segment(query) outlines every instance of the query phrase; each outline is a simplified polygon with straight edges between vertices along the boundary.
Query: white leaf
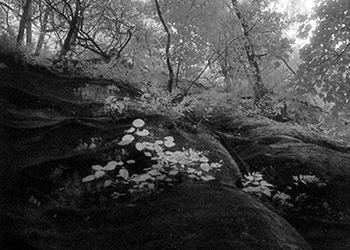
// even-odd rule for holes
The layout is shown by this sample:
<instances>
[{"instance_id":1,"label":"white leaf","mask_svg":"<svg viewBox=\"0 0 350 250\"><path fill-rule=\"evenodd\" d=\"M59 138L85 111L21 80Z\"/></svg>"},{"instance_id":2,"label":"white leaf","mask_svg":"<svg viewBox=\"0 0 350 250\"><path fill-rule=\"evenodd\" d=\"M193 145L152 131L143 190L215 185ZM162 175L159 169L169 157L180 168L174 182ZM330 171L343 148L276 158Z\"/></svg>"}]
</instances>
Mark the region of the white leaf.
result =
<instances>
[{"instance_id":1,"label":"white leaf","mask_svg":"<svg viewBox=\"0 0 350 250\"><path fill-rule=\"evenodd\" d=\"M164 145L167 147L170 147L168 148L175 146L175 143L172 141L165 141Z\"/></svg>"},{"instance_id":2,"label":"white leaf","mask_svg":"<svg viewBox=\"0 0 350 250\"><path fill-rule=\"evenodd\" d=\"M136 134L140 136L146 136L150 134L148 130L147 129L144 129L140 131L139 129L136 133Z\"/></svg>"},{"instance_id":3,"label":"white leaf","mask_svg":"<svg viewBox=\"0 0 350 250\"><path fill-rule=\"evenodd\" d=\"M209 159L205 156L201 156L200 159L201 162L209 162Z\"/></svg>"},{"instance_id":4,"label":"white leaf","mask_svg":"<svg viewBox=\"0 0 350 250\"><path fill-rule=\"evenodd\" d=\"M141 119L135 119L132 124L134 127L139 128L145 125L145 122Z\"/></svg>"},{"instance_id":5,"label":"white leaf","mask_svg":"<svg viewBox=\"0 0 350 250\"><path fill-rule=\"evenodd\" d=\"M84 182L88 182L91 181L95 179L95 176L94 175L90 175L85 177L81 180Z\"/></svg>"},{"instance_id":6,"label":"white leaf","mask_svg":"<svg viewBox=\"0 0 350 250\"><path fill-rule=\"evenodd\" d=\"M103 167L99 165L94 165L93 164L92 169L96 171L101 170L103 170Z\"/></svg>"},{"instance_id":7,"label":"white leaf","mask_svg":"<svg viewBox=\"0 0 350 250\"><path fill-rule=\"evenodd\" d=\"M143 182L153 177L151 175L146 173L146 174L139 175L137 180L140 182Z\"/></svg>"},{"instance_id":8,"label":"white leaf","mask_svg":"<svg viewBox=\"0 0 350 250\"><path fill-rule=\"evenodd\" d=\"M189 167L187 170L187 173L194 173L196 170L192 168Z\"/></svg>"},{"instance_id":9,"label":"white leaf","mask_svg":"<svg viewBox=\"0 0 350 250\"><path fill-rule=\"evenodd\" d=\"M124 131L127 133L133 133L136 129L133 127L132 127L129 129Z\"/></svg>"},{"instance_id":10,"label":"white leaf","mask_svg":"<svg viewBox=\"0 0 350 250\"><path fill-rule=\"evenodd\" d=\"M111 161L107 163L107 164L103 169L103 170L108 171L114 170L116 167L118 163L115 161Z\"/></svg>"},{"instance_id":11,"label":"white leaf","mask_svg":"<svg viewBox=\"0 0 350 250\"><path fill-rule=\"evenodd\" d=\"M148 157L152 157L152 154L149 152L144 152L144 154Z\"/></svg>"},{"instance_id":12,"label":"white leaf","mask_svg":"<svg viewBox=\"0 0 350 250\"><path fill-rule=\"evenodd\" d=\"M208 181L213 180L216 178L210 175L206 175L208 176L201 176L201 179L205 181Z\"/></svg>"},{"instance_id":13,"label":"white leaf","mask_svg":"<svg viewBox=\"0 0 350 250\"><path fill-rule=\"evenodd\" d=\"M116 165L121 166L124 164L122 161L120 161L116 163Z\"/></svg>"},{"instance_id":14,"label":"white leaf","mask_svg":"<svg viewBox=\"0 0 350 250\"><path fill-rule=\"evenodd\" d=\"M159 145L163 144L163 141L161 140L156 140L155 143Z\"/></svg>"},{"instance_id":15,"label":"white leaf","mask_svg":"<svg viewBox=\"0 0 350 250\"><path fill-rule=\"evenodd\" d=\"M129 159L131 160L127 160L128 165L129 164L131 164L135 163L135 160Z\"/></svg>"},{"instance_id":16,"label":"white leaf","mask_svg":"<svg viewBox=\"0 0 350 250\"><path fill-rule=\"evenodd\" d=\"M143 142L144 149L145 148L150 150L154 150L155 146L153 143L147 142Z\"/></svg>"},{"instance_id":17,"label":"white leaf","mask_svg":"<svg viewBox=\"0 0 350 250\"><path fill-rule=\"evenodd\" d=\"M160 176L156 176L156 180L163 180L167 177L164 175L158 175Z\"/></svg>"},{"instance_id":18,"label":"white leaf","mask_svg":"<svg viewBox=\"0 0 350 250\"><path fill-rule=\"evenodd\" d=\"M166 136L165 138L164 136L164 141L173 142L174 141L174 137L170 136Z\"/></svg>"},{"instance_id":19,"label":"white leaf","mask_svg":"<svg viewBox=\"0 0 350 250\"><path fill-rule=\"evenodd\" d=\"M124 135L121 142L120 142L117 144L121 146L130 144L135 138L135 137L129 134L125 135Z\"/></svg>"},{"instance_id":20,"label":"white leaf","mask_svg":"<svg viewBox=\"0 0 350 250\"><path fill-rule=\"evenodd\" d=\"M124 169L126 168L121 168L119 171L119 176L126 180L130 179L129 178L129 174L128 170Z\"/></svg>"},{"instance_id":21,"label":"white leaf","mask_svg":"<svg viewBox=\"0 0 350 250\"><path fill-rule=\"evenodd\" d=\"M158 170L162 168L162 166L158 164L155 164L151 166L153 168Z\"/></svg>"},{"instance_id":22,"label":"white leaf","mask_svg":"<svg viewBox=\"0 0 350 250\"><path fill-rule=\"evenodd\" d=\"M153 169L149 171L146 172L149 174L153 176L161 175L160 174L160 173L157 169Z\"/></svg>"},{"instance_id":23,"label":"white leaf","mask_svg":"<svg viewBox=\"0 0 350 250\"><path fill-rule=\"evenodd\" d=\"M203 171L209 172L211 169L210 165L207 163L202 163L200 166Z\"/></svg>"},{"instance_id":24,"label":"white leaf","mask_svg":"<svg viewBox=\"0 0 350 250\"><path fill-rule=\"evenodd\" d=\"M155 187L156 186L152 183L150 183L148 184L147 185L149 189L154 189Z\"/></svg>"},{"instance_id":25,"label":"white leaf","mask_svg":"<svg viewBox=\"0 0 350 250\"><path fill-rule=\"evenodd\" d=\"M178 174L180 172L176 169L174 169L170 171L169 172L168 174L172 176L174 176Z\"/></svg>"},{"instance_id":26,"label":"white leaf","mask_svg":"<svg viewBox=\"0 0 350 250\"><path fill-rule=\"evenodd\" d=\"M266 180L265 182L264 180L260 182L261 187L262 186L269 187L273 187L275 186L271 184L266 182Z\"/></svg>"},{"instance_id":27,"label":"white leaf","mask_svg":"<svg viewBox=\"0 0 350 250\"><path fill-rule=\"evenodd\" d=\"M101 170L98 170L95 174L95 178L98 179L105 175L105 172Z\"/></svg>"},{"instance_id":28,"label":"white leaf","mask_svg":"<svg viewBox=\"0 0 350 250\"><path fill-rule=\"evenodd\" d=\"M262 194L263 192L266 196L271 197L271 193L269 189L263 189L262 192Z\"/></svg>"},{"instance_id":29,"label":"white leaf","mask_svg":"<svg viewBox=\"0 0 350 250\"><path fill-rule=\"evenodd\" d=\"M199 179L198 176L194 175L195 174L191 174L187 176L190 178L197 179L198 180Z\"/></svg>"},{"instance_id":30,"label":"white leaf","mask_svg":"<svg viewBox=\"0 0 350 250\"><path fill-rule=\"evenodd\" d=\"M215 162L216 163L212 163L210 164L212 168L219 168L223 165L222 164Z\"/></svg>"},{"instance_id":31,"label":"white leaf","mask_svg":"<svg viewBox=\"0 0 350 250\"><path fill-rule=\"evenodd\" d=\"M144 148L144 144L139 142L138 141L135 145L135 146L138 151L142 151Z\"/></svg>"}]
</instances>

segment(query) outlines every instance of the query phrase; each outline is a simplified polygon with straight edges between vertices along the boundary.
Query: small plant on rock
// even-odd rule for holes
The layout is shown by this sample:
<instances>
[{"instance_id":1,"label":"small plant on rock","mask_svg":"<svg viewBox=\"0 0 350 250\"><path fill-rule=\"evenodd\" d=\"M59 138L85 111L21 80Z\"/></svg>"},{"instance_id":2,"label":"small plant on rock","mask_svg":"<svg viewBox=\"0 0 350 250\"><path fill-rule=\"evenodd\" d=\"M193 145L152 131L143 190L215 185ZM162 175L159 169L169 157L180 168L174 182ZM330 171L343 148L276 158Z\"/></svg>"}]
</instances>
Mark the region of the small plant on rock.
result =
<instances>
[{"instance_id":1,"label":"small plant on rock","mask_svg":"<svg viewBox=\"0 0 350 250\"><path fill-rule=\"evenodd\" d=\"M271 197L271 193L274 186L273 184L268 183L263 179L263 175L258 172L254 172L252 173L247 174L249 175L245 175L245 179L244 179L242 184L244 186L242 190L246 192L251 193L258 196L258 197L262 198L263 194L264 195L268 197Z\"/></svg>"},{"instance_id":2,"label":"small plant on rock","mask_svg":"<svg viewBox=\"0 0 350 250\"><path fill-rule=\"evenodd\" d=\"M103 187L113 189L112 197L116 199L125 196L129 197L133 201L139 199L140 197L161 191L168 186L172 186L183 178L188 178L200 181L210 181L215 179L214 173L220 170L223 161L210 163L209 159L205 156L205 152L183 148L182 151L170 151L170 149L176 145L174 137L170 136L166 136L161 140L156 140L152 142L140 140L134 144L136 150L141 152L154 163L150 167L144 168L142 173L136 173L132 174L128 168L129 164L137 163L132 159L108 162L105 166L97 165L92 166L92 174L83 178L83 182L103 182ZM144 128L145 122L141 119L137 119L132 122L132 127L124 132L126 133L118 144L121 146L126 146L138 139L145 138L150 135L150 132Z\"/></svg>"}]
</instances>

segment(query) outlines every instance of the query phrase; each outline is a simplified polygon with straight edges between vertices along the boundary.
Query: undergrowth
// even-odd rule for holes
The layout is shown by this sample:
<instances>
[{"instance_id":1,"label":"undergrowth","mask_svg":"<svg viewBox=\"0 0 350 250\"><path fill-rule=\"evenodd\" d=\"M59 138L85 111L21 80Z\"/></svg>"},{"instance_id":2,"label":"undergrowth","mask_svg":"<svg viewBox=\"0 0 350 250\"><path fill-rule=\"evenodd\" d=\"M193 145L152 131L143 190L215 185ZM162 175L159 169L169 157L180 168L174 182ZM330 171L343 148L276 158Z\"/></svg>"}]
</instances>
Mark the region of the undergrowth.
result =
<instances>
[{"instance_id":1,"label":"undergrowth","mask_svg":"<svg viewBox=\"0 0 350 250\"><path fill-rule=\"evenodd\" d=\"M245 175L242 181L243 186L242 190L258 197L258 198L271 204L276 208L282 211L306 217L321 217L333 220L339 220L340 216L338 212L333 210L326 200L321 198L326 186L327 186L326 182L322 180L314 175L303 175L291 176L292 181L290 185L286 187L279 187L265 181L262 174L258 172L254 172L247 175Z\"/></svg>"},{"instance_id":2,"label":"undergrowth","mask_svg":"<svg viewBox=\"0 0 350 250\"><path fill-rule=\"evenodd\" d=\"M176 145L174 137L168 136L152 141L145 140L151 133L146 129L144 121L140 119L134 120L130 129L126 130L124 135L118 145L124 147L130 145L135 147L137 151L141 152L153 162L151 166L144 168L141 173L131 173L130 166L134 164L141 164L135 160L129 158L124 155L115 160L110 161L104 165L93 165L91 168L91 174L83 178L82 181L88 183L89 189L91 193L97 193L110 196L117 202L126 203L130 204L146 196L160 192L169 186L173 186L185 178L187 178L198 181L210 181L215 179L215 172L220 171L223 162L212 162L205 156L206 152L196 150L191 148L187 149L184 148L180 151L171 151L170 149Z\"/></svg>"}]
</instances>

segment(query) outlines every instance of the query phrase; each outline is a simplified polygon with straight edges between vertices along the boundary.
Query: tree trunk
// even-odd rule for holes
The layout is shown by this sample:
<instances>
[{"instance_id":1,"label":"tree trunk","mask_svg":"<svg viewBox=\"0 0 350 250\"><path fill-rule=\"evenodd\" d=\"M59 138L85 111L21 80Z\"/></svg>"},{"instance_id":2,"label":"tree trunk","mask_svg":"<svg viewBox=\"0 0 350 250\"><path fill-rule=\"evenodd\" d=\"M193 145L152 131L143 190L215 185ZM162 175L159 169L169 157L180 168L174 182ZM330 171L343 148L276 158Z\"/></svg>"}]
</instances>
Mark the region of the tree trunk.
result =
<instances>
[{"instance_id":1,"label":"tree trunk","mask_svg":"<svg viewBox=\"0 0 350 250\"><path fill-rule=\"evenodd\" d=\"M36 47L35 51L35 55L39 55L43 45L46 33L48 21L49 15L50 13L49 8L47 8L44 13L44 16L41 24L40 33Z\"/></svg>"},{"instance_id":2,"label":"tree trunk","mask_svg":"<svg viewBox=\"0 0 350 250\"><path fill-rule=\"evenodd\" d=\"M168 69L169 75L168 86L168 90L171 94L172 91L174 79L174 71L173 71L170 59L170 51L171 39L171 35L169 30L163 18L158 1L156 0L155 1L158 15L165 30L167 34L166 53L166 61Z\"/></svg>"},{"instance_id":3,"label":"tree trunk","mask_svg":"<svg viewBox=\"0 0 350 250\"><path fill-rule=\"evenodd\" d=\"M31 16L31 11L29 8L28 19L26 21L26 45L31 45L32 43L32 23L30 18Z\"/></svg>"},{"instance_id":4,"label":"tree trunk","mask_svg":"<svg viewBox=\"0 0 350 250\"><path fill-rule=\"evenodd\" d=\"M238 7L238 3L237 0L232 0L232 3L235 13L240 21L242 27L245 40L245 43L244 48L246 52L249 63L251 68L254 81L253 89L255 97L255 100L258 101L266 94L267 90L263 84L260 70L259 65L257 60L257 56L254 51L254 47L249 34L249 27L248 23L245 19Z\"/></svg>"},{"instance_id":5,"label":"tree trunk","mask_svg":"<svg viewBox=\"0 0 350 250\"><path fill-rule=\"evenodd\" d=\"M68 32L62 48L60 54L60 59L63 59L67 54L70 51L71 47L75 42L79 28L79 23L81 11L81 5L80 0L77 0L76 2L76 6L74 14L70 23L70 28Z\"/></svg>"},{"instance_id":6,"label":"tree trunk","mask_svg":"<svg viewBox=\"0 0 350 250\"><path fill-rule=\"evenodd\" d=\"M29 20L30 23L30 9L32 2L32 0L27 0L24 6L23 7L23 11L19 26L19 29L17 37L17 44L22 44L24 37L24 36L26 25Z\"/></svg>"}]
</instances>

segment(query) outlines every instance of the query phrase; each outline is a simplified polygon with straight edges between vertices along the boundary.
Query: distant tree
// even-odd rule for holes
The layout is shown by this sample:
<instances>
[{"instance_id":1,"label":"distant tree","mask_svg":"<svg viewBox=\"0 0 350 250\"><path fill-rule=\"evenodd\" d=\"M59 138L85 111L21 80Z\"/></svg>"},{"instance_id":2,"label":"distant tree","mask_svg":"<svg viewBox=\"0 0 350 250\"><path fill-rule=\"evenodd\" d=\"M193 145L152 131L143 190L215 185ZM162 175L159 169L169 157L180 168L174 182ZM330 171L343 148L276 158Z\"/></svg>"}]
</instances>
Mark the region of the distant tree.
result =
<instances>
[{"instance_id":1,"label":"distant tree","mask_svg":"<svg viewBox=\"0 0 350 250\"><path fill-rule=\"evenodd\" d=\"M19 29L17 37L17 42L18 44L22 44L24 37L25 31L26 29L27 40L27 44L31 44L31 35L32 37L31 30L31 12L32 0L27 0L24 5L19 26Z\"/></svg>"}]
</instances>

